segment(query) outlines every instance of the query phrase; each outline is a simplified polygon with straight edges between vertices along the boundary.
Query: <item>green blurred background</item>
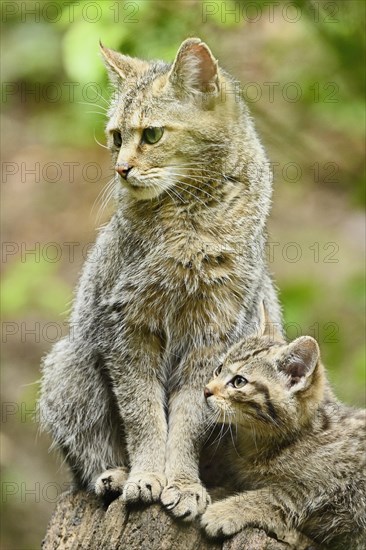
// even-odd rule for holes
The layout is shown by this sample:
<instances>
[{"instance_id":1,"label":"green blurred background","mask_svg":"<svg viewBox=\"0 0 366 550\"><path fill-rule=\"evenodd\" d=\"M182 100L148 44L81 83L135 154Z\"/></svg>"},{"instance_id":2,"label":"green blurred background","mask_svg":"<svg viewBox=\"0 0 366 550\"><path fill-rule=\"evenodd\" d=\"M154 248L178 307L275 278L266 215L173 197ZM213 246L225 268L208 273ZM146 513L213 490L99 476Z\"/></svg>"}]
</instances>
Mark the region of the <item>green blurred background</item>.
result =
<instances>
[{"instance_id":1,"label":"green blurred background","mask_svg":"<svg viewBox=\"0 0 366 550\"><path fill-rule=\"evenodd\" d=\"M103 205L103 190L112 174L107 150L97 143L104 144L105 109L110 92L98 49L98 41L133 56L172 60L182 39L197 35L209 43L220 64L239 80L275 170L274 201L270 224L269 262L279 288L289 338L306 333L317 337L336 392L344 401L357 406L365 406L364 303L364 40L365 4L361 1L230 2L189 0L179 1L150 0L57 2L2 2L2 206L3 210L2 307L3 322L2 411L3 428L1 432L3 508L1 549L38 549L56 498L67 485L68 474L59 456L48 453L49 439L39 433L33 418L38 387L40 358L66 330L66 322L74 287L88 246L95 239L96 228L107 221L114 205Z\"/></svg>"}]
</instances>

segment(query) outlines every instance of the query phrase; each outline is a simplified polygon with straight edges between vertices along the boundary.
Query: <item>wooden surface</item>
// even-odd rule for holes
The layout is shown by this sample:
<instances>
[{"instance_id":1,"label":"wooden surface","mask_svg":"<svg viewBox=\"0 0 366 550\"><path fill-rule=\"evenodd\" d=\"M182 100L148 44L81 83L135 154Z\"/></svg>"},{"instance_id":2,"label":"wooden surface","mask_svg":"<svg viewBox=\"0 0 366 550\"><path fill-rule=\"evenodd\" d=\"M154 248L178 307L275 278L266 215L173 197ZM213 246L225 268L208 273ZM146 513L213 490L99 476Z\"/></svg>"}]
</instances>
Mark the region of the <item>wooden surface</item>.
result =
<instances>
[{"instance_id":1,"label":"wooden surface","mask_svg":"<svg viewBox=\"0 0 366 550\"><path fill-rule=\"evenodd\" d=\"M121 500L115 500L106 510L96 497L83 491L73 493L68 491L61 496L51 519L47 532L42 544L42 550L157 550L303 550L316 548L306 543L300 548L296 548L267 536L264 532L258 529L248 529L232 538L224 541L208 540L199 528L197 523L184 523L173 519L157 504L147 507L127 508Z\"/></svg>"}]
</instances>

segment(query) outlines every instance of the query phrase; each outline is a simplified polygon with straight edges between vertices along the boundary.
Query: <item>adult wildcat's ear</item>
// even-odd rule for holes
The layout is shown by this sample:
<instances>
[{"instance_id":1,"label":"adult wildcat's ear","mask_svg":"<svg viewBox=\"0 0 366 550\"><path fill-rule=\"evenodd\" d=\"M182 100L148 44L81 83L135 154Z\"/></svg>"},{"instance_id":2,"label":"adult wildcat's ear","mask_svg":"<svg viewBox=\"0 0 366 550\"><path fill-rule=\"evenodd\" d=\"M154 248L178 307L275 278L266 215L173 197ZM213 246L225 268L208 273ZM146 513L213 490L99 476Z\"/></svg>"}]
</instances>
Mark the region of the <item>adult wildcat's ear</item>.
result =
<instances>
[{"instance_id":1,"label":"adult wildcat's ear","mask_svg":"<svg viewBox=\"0 0 366 550\"><path fill-rule=\"evenodd\" d=\"M309 336L303 336L296 339L286 347L285 353L279 360L278 369L287 375L289 387L294 391L300 391L305 389L310 385L313 373L319 363L320 357L319 347L315 339Z\"/></svg>"},{"instance_id":2,"label":"adult wildcat's ear","mask_svg":"<svg viewBox=\"0 0 366 550\"><path fill-rule=\"evenodd\" d=\"M149 68L149 63L138 59L127 56L106 47L100 42L100 49L112 83L116 84L129 79L135 79Z\"/></svg>"},{"instance_id":3,"label":"adult wildcat's ear","mask_svg":"<svg viewBox=\"0 0 366 550\"><path fill-rule=\"evenodd\" d=\"M262 300L259 305L258 318L258 328L257 335L260 337L264 336L268 336L272 341L281 342L285 342L284 337L281 331L281 327L277 323L273 323L271 319L264 300Z\"/></svg>"},{"instance_id":4,"label":"adult wildcat's ear","mask_svg":"<svg viewBox=\"0 0 366 550\"><path fill-rule=\"evenodd\" d=\"M219 85L218 64L207 45L198 38L191 38L184 41L181 45L178 52L169 75L169 81L175 88L184 93L207 93L214 94L219 92Z\"/></svg>"}]
</instances>

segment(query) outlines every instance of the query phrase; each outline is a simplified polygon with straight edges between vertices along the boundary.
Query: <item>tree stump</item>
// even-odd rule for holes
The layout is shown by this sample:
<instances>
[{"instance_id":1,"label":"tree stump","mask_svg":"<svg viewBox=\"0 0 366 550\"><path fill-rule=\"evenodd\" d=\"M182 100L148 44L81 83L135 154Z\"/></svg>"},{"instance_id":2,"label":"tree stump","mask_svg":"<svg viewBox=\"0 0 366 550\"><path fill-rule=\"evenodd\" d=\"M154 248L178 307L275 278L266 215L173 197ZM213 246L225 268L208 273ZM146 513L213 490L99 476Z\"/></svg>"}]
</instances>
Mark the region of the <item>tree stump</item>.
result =
<instances>
[{"instance_id":1,"label":"tree stump","mask_svg":"<svg viewBox=\"0 0 366 550\"><path fill-rule=\"evenodd\" d=\"M316 546L305 538L303 545L294 547L269 536L260 529L248 529L225 541L217 541L209 540L200 529L198 523L184 523L173 519L157 504L145 507L126 507L121 500L114 500L106 510L97 497L83 491L69 491L61 495L52 517L45 537L42 543L42 550L182 550L315 550Z\"/></svg>"}]
</instances>

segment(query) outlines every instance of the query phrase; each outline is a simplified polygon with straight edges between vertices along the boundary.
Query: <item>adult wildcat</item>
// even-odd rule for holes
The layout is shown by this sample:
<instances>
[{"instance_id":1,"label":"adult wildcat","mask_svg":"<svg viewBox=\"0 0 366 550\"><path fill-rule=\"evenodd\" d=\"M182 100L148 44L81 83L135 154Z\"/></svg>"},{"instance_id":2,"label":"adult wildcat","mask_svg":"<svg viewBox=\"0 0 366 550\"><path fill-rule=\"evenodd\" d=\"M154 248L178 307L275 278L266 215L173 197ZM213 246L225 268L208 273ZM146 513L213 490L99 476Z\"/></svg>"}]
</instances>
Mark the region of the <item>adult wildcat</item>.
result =
<instances>
[{"instance_id":1,"label":"adult wildcat","mask_svg":"<svg viewBox=\"0 0 366 550\"><path fill-rule=\"evenodd\" d=\"M217 370L215 379L206 386L205 395L209 408L220 421L233 426L235 448L228 448L226 458L227 476L239 491L236 495L217 502L208 507L202 518L202 525L210 536L231 535L248 526L260 527L286 540L287 532L297 530L327 548L334 550L361 550L365 549L366 516L366 411L353 409L339 402L330 389L315 340L307 335L286 344L281 337L271 338L265 334L238 343L230 350Z\"/></svg>"},{"instance_id":2,"label":"adult wildcat","mask_svg":"<svg viewBox=\"0 0 366 550\"><path fill-rule=\"evenodd\" d=\"M264 251L266 221L270 206L271 176L267 161L247 110L231 77L219 68L208 47L197 38L184 41L173 64L156 61L148 62L122 55L102 46L101 50L116 90L110 108L106 134L116 172L117 211L108 225L102 229L81 276L71 319L72 337L59 341L44 361L41 406L41 412L57 446L62 449L79 486L92 487L100 494L122 492L126 501L162 502L175 516L192 519L206 508L208 496L200 481L198 465L207 410L201 390L219 353L226 351L231 344L254 330L257 320L257 305L265 298L273 318L280 326L281 317L275 291L266 266Z\"/></svg>"}]
</instances>

